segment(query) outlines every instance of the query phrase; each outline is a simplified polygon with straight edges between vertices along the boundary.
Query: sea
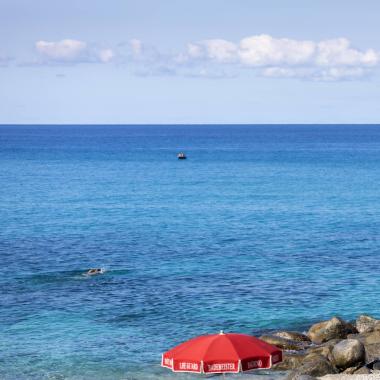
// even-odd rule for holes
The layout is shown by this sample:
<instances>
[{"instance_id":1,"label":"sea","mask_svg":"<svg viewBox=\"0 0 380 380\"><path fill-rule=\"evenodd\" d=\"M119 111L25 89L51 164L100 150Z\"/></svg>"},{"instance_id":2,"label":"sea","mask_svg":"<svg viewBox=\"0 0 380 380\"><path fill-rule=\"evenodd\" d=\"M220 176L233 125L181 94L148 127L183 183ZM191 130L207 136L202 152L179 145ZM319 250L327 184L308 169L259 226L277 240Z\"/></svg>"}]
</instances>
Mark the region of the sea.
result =
<instances>
[{"instance_id":1,"label":"sea","mask_svg":"<svg viewBox=\"0 0 380 380\"><path fill-rule=\"evenodd\" d=\"M195 375L177 374L160 367L161 353L197 335L217 333L221 330L256 335L282 329L305 331L313 323L337 315L350 321L363 312L380 318L380 125L1 125L0 134L0 380L48 379L87 380L197 379ZM275 376L269 372L235 377L245 379ZM104 274L93 276L84 275L91 268L104 268ZM187 160L177 160L177 154L182 151L187 155Z\"/></svg>"}]
</instances>

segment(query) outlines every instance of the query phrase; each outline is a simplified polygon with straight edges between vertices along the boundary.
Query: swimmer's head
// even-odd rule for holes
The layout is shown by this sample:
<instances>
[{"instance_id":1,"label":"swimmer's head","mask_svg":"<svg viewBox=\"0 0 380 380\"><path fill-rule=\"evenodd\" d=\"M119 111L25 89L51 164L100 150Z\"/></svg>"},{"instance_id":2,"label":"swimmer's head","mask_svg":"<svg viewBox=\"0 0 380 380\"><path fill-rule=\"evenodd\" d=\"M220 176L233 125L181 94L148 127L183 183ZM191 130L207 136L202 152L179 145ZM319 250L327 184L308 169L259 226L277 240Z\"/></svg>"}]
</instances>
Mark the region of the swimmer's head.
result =
<instances>
[{"instance_id":1,"label":"swimmer's head","mask_svg":"<svg viewBox=\"0 0 380 380\"><path fill-rule=\"evenodd\" d=\"M96 274L100 274L104 273L104 270L101 268L91 268L93 269L89 269L87 272L87 274L91 275Z\"/></svg>"}]
</instances>

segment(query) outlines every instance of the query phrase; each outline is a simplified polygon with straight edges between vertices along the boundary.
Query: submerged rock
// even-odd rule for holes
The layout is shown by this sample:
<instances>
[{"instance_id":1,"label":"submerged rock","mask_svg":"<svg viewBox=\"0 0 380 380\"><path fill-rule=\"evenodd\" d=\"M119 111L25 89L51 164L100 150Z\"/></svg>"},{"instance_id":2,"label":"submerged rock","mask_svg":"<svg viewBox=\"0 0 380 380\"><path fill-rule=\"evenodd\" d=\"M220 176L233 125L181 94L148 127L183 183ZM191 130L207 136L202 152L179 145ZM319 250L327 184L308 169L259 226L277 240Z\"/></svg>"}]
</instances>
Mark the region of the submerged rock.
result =
<instances>
[{"instance_id":1,"label":"submerged rock","mask_svg":"<svg viewBox=\"0 0 380 380\"><path fill-rule=\"evenodd\" d=\"M298 342L311 342L310 338L306 335L298 332L288 331L281 331L273 334L275 336L291 340Z\"/></svg>"},{"instance_id":2,"label":"submerged rock","mask_svg":"<svg viewBox=\"0 0 380 380\"><path fill-rule=\"evenodd\" d=\"M259 338L262 340L279 348L286 350L297 350L295 351L302 350L305 346L305 344L292 340L273 335L264 335Z\"/></svg>"},{"instance_id":3,"label":"submerged rock","mask_svg":"<svg viewBox=\"0 0 380 380\"><path fill-rule=\"evenodd\" d=\"M333 318L327 321L322 322L314 324L309 330L308 335L311 340L315 343L319 344L328 341L332 339L345 339L348 334L356 333L357 331L355 327L351 324L337 317L333 317Z\"/></svg>"},{"instance_id":4,"label":"submerged rock","mask_svg":"<svg viewBox=\"0 0 380 380\"><path fill-rule=\"evenodd\" d=\"M376 330L380 330L380 320L378 320L370 316L366 315L361 315L357 318L356 323L356 329L357 329L359 333L368 333L372 332Z\"/></svg>"},{"instance_id":5,"label":"submerged rock","mask_svg":"<svg viewBox=\"0 0 380 380\"><path fill-rule=\"evenodd\" d=\"M334 346L332 353L333 361L336 367L344 370L350 367L356 366L363 362L365 358L365 351L364 346L359 340L353 339L346 339L348 340L343 340Z\"/></svg>"}]
</instances>

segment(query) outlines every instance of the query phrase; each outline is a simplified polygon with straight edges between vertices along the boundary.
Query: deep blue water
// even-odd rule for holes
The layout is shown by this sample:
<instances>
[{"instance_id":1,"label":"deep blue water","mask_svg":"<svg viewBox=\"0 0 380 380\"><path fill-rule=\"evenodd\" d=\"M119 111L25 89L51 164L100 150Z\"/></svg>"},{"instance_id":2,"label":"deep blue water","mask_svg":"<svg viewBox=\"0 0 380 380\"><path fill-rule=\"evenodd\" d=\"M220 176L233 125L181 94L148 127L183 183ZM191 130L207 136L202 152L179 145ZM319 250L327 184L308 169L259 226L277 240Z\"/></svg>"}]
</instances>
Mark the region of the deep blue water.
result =
<instances>
[{"instance_id":1,"label":"deep blue water","mask_svg":"<svg viewBox=\"0 0 380 380\"><path fill-rule=\"evenodd\" d=\"M349 319L365 311L379 317L380 271L380 126L288 126L0 126L0 252L2 272L0 279L0 378L8 380L41 379L141 379L173 378L168 371L159 367L161 352L196 335L223 330L256 334L278 328L304 329L313 322L337 314ZM90 267L104 267L107 273L96 278L82 275ZM183 149L189 160L178 161L175 154Z\"/></svg>"}]
</instances>

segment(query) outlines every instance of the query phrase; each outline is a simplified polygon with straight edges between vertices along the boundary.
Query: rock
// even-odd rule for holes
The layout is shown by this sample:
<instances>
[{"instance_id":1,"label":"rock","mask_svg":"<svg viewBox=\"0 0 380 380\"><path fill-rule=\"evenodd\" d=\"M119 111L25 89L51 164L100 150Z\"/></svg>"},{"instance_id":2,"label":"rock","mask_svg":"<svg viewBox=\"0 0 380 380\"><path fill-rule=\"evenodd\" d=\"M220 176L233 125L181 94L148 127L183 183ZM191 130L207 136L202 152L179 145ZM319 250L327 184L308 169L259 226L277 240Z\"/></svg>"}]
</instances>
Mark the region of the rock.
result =
<instances>
[{"instance_id":1,"label":"rock","mask_svg":"<svg viewBox=\"0 0 380 380\"><path fill-rule=\"evenodd\" d=\"M379 370L380 370L380 360L375 360L371 362L366 364L366 367L370 369Z\"/></svg>"},{"instance_id":2,"label":"rock","mask_svg":"<svg viewBox=\"0 0 380 380\"><path fill-rule=\"evenodd\" d=\"M376 330L380 330L380 320L378 320L370 316L366 315L361 315L357 318L356 323L356 329L357 329L359 333L368 333L372 332Z\"/></svg>"},{"instance_id":3,"label":"rock","mask_svg":"<svg viewBox=\"0 0 380 380\"><path fill-rule=\"evenodd\" d=\"M281 331L273 334L275 336L291 340L298 342L311 342L310 338L304 334L298 332L288 331Z\"/></svg>"},{"instance_id":4,"label":"rock","mask_svg":"<svg viewBox=\"0 0 380 380\"><path fill-rule=\"evenodd\" d=\"M372 368L374 370L380 371L380 361L375 361L377 362L373 363Z\"/></svg>"},{"instance_id":5,"label":"rock","mask_svg":"<svg viewBox=\"0 0 380 380\"><path fill-rule=\"evenodd\" d=\"M283 352L283 361L279 363L274 365L272 368L274 370L282 371L295 369L299 367L306 356L306 353L295 353Z\"/></svg>"},{"instance_id":6,"label":"rock","mask_svg":"<svg viewBox=\"0 0 380 380\"><path fill-rule=\"evenodd\" d=\"M293 375L292 380L317 380L317 378L309 375L302 374L298 374L294 376Z\"/></svg>"},{"instance_id":7,"label":"rock","mask_svg":"<svg viewBox=\"0 0 380 380\"><path fill-rule=\"evenodd\" d=\"M308 335L311 340L315 343L319 344L328 341L332 339L345 339L348 334L356 333L357 331L355 327L351 324L337 317L333 317L333 318L327 321L322 322L314 324L309 330Z\"/></svg>"},{"instance_id":8,"label":"rock","mask_svg":"<svg viewBox=\"0 0 380 380\"><path fill-rule=\"evenodd\" d=\"M356 372L359 368L361 368L360 366L356 366L354 367L350 367L344 370L342 373L347 374L352 374Z\"/></svg>"},{"instance_id":9,"label":"rock","mask_svg":"<svg viewBox=\"0 0 380 380\"><path fill-rule=\"evenodd\" d=\"M333 339L321 345L313 347L308 348L306 352L310 354L313 353L319 354L325 357L329 360L331 361L333 360L332 355L332 351L335 345L341 341L340 339Z\"/></svg>"},{"instance_id":10,"label":"rock","mask_svg":"<svg viewBox=\"0 0 380 380\"><path fill-rule=\"evenodd\" d=\"M347 337L350 339L356 339L360 341L365 345L369 344L373 344L380 343L380 331L378 330L374 330L376 331L371 332L356 334L349 334Z\"/></svg>"},{"instance_id":11,"label":"rock","mask_svg":"<svg viewBox=\"0 0 380 380\"><path fill-rule=\"evenodd\" d=\"M380 359L380 343L375 343L373 344L366 344L364 345L365 349L365 361L366 363L370 363Z\"/></svg>"},{"instance_id":12,"label":"rock","mask_svg":"<svg viewBox=\"0 0 380 380\"><path fill-rule=\"evenodd\" d=\"M286 350L301 350L306 346L300 342L298 342L288 339L283 338L278 336L270 335L264 335L259 338L262 340L279 348Z\"/></svg>"},{"instance_id":13,"label":"rock","mask_svg":"<svg viewBox=\"0 0 380 380\"><path fill-rule=\"evenodd\" d=\"M364 362L365 356L365 349L363 344L359 340L353 339L347 339L342 341L335 345L332 351L333 362L335 366L341 369L346 369L350 367L356 366Z\"/></svg>"},{"instance_id":14,"label":"rock","mask_svg":"<svg viewBox=\"0 0 380 380\"><path fill-rule=\"evenodd\" d=\"M318 377L323 376L327 374L334 374L338 372L331 362L321 355L315 354L308 354L305 358L302 365L288 375L287 380L299 380L301 375L306 375Z\"/></svg>"},{"instance_id":15,"label":"rock","mask_svg":"<svg viewBox=\"0 0 380 380\"><path fill-rule=\"evenodd\" d=\"M362 367L358 369L358 370L354 372L355 376L357 373L358 375L363 374L370 374L371 372L371 370L365 366Z\"/></svg>"},{"instance_id":16,"label":"rock","mask_svg":"<svg viewBox=\"0 0 380 380\"><path fill-rule=\"evenodd\" d=\"M350 339L356 339L364 344L365 350L365 363L369 363L375 360L380 359L380 330L376 330L371 332L356 334L352 334L347 337Z\"/></svg>"}]
</instances>

